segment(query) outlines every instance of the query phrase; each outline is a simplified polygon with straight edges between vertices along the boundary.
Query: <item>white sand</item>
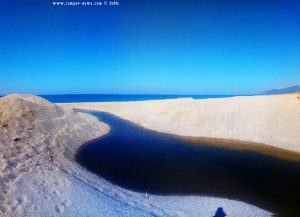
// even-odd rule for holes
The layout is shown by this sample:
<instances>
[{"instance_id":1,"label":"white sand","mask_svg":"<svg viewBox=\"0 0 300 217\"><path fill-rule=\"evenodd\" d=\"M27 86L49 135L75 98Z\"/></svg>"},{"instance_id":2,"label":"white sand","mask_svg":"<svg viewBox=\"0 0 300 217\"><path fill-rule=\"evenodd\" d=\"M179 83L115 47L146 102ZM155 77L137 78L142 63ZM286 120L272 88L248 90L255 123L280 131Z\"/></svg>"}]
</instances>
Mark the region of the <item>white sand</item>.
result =
<instances>
[{"instance_id":1,"label":"white sand","mask_svg":"<svg viewBox=\"0 0 300 217\"><path fill-rule=\"evenodd\" d=\"M264 144L289 150L291 151L300 152L300 100L296 98L300 94L287 94L285 95L261 96L249 96L213 99L206 99L196 100L191 98L187 98L166 100L159 100L132 102L110 102L62 104L63 107L78 109L87 109L108 112L152 130L183 136L238 140Z\"/></svg>"},{"instance_id":2,"label":"white sand","mask_svg":"<svg viewBox=\"0 0 300 217\"><path fill-rule=\"evenodd\" d=\"M114 185L84 169L74 161L74 155L79 147L86 142L105 134L110 130L106 124L99 122L96 118L86 114L76 113L69 109L63 109L38 97L27 95L11 95L0 99L0 217L43 216L96 216L188 216L213 216L218 207L223 207L228 216L270 216L270 213L251 205L237 201L210 197L188 196L156 196L132 192ZM193 100L174 100L163 102L152 102L103 104L106 109L110 107L125 112L130 110L137 111L136 115L142 120L148 116L140 109L146 109L148 104L160 105L153 112L159 113L165 103L166 108L176 104L181 105L187 105L181 102L193 102ZM180 107L177 109L186 109L186 107ZM151 121L155 116L149 116ZM127 105L122 108L118 105ZM165 108L160 112L166 112Z\"/></svg>"}]
</instances>

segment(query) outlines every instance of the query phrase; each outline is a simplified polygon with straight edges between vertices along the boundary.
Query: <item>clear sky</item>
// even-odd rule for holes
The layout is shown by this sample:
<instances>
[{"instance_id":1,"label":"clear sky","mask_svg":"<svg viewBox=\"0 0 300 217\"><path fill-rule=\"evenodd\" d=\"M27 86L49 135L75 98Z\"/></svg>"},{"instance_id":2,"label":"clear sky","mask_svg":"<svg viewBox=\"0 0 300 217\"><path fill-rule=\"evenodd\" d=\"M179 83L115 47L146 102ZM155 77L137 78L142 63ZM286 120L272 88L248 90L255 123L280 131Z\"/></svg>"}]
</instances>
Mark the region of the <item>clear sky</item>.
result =
<instances>
[{"instance_id":1,"label":"clear sky","mask_svg":"<svg viewBox=\"0 0 300 217\"><path fill-rule=\"evenodd\" d=\"M1 2L0 11L0 95L14 92L40 94L102 93L197 94L249 94L271 89L300 84L300 0L163 0L159 1L151 0L119 0L121 6L109 7L84 7L52 6L49 0L10 0Z\"/></svg>"}]
</instances>

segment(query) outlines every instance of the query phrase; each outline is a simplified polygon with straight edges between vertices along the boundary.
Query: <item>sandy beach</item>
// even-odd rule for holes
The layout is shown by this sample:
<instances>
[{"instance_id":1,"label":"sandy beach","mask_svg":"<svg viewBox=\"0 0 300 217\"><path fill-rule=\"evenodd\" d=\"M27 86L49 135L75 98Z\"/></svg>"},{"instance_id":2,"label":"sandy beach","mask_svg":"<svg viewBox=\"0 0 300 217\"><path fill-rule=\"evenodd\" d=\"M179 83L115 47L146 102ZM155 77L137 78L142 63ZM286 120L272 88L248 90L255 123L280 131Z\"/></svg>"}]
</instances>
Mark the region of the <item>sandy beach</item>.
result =
<instances>
[{"instance_id":1,"label":"sandy beach","mask_svg":"<svg viewBox=\"0 0 300 217\"><path fill-rule=\"evenodd\" d=\"M87 142L100 137L108 133L110 128L93 116L76 112L64 107L71 107L71 105L61 107L51 103L39 97L28 95L13 94L0 99L0 213L0 217L37 216L139 216L213 216L216 211L217 207L223 207L226 212L227 216L271 216L270 212L244 202L222 198L199 196L166 196L150 195L146 193L138 193L121 188L86 170L76 162L74 156L79 147ZM182 99L180 100L166 101L167 105L177 102L188 102L192 99ZM129 109L136 104L144 105L152 102L140 102L136 103L128 103ZM114 107L118 110L118 102Z\"/></svg>"},{"instance_id":2,"label":"sandy beach","mask_svg":"<svg viewBox=\"0 0 300 217\"><path fill-rule=\"evenodd\" d=\"M165 100L159 100L132 102L118 102L78 103L60 104L62 107L76 109L84 109L108 112L135 123L143 127L160 132L172 134L180 136L207 139L216 139L228 141L243 141L249 144L249 149L261 149L266 153L273 151L267 147L273 147L290 152L300 153L300 105L299 94L290 94L266 96L247 96L213 99L205 99L197 100L190 98L184 98ZM247 149L247 145L242 148L239 143L239 149ZM299 155L293 155L293 159L299 158Z\"/></svg>"},{"instance_id":3,"label":"sandy beach","mask_svg":"<svg viewBox=\"0 0 300 217\"><path fill-rule=\"evenodd\" d=\"M300 216L300 5L300 0L246 1L165 0L161 1L137 0L82 1L8 0L1 1L0 14L1 21L0 48L0 217L270 217L291 217Z\"/></svg>"}]
</instances>

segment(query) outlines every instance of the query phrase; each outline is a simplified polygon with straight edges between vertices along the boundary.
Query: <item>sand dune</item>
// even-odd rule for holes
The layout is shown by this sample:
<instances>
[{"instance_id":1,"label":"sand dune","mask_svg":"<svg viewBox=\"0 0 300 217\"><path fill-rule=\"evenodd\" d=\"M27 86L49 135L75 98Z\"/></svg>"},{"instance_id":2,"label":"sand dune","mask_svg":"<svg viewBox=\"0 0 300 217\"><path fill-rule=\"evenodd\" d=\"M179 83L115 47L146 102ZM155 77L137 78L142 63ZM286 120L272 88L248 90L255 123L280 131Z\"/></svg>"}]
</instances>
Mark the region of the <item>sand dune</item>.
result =
<instances>
[{"instance_id":1,"label":"sand dune","mask_svg":"<svg viewBox=\"0 0 300 217\"><path fill-rule=\"evenodd\" d=\"M76 113L68 109L63 109L39 97L28 95L17 95L17 94L1 98L0 103L0 214L6 216L33 216L34 212L38 217L47 209L45 205L47 205L49 211L53 207L52 215L60 214L64 206L70 205L71 201L64 195L70 187L70 181L66 178L69 174L62 171L67 170L71 173L76 171L73 161L73 156L80 145L90 140L105 134L109 131L109 127L105 124L101 123L95 118L86 114Z\"/></svg>"},{"instance_id":2,"label":"sand dune","mask_svg":"<svg viewBox=\"0 0 300 217\"><path fill-rule=\"evenodd\" d=\"M160 100L133 102L120 102L80 103L62 104L63 107L79 109L86 109L109 112L123 118L138 124L146 128L161 132L184 136L200 137L246 141L264 144L300 153L300 105L299 94L287 94L285 95L263 96L249 96L214 99L207 99L195 100L191 98L187 98L166 100Z\"/></svg>"}]
</instances>

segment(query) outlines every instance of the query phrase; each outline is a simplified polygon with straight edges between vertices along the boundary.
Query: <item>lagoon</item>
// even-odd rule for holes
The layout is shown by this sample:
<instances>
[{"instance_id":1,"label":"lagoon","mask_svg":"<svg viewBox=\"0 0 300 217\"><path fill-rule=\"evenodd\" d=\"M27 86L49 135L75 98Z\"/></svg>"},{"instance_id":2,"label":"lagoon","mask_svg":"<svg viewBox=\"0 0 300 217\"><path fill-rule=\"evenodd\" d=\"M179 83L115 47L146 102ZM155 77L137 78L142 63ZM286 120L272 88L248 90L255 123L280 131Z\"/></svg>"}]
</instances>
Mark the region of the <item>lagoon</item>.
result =
<instances>
[{"instance_id":1,"label":"lagoon","mask_svg":"<svg viewBox=\"0 0 300 217\"><path fill-rule=\"evenodd\" d=\"M300 193L300 162L283 160L253 151L244 151L229 149L224 147L212 146L199 141L198 144L190 140L148 130L110 114L101 112L81 111L94 115L111 126L111 132L105 136L84 145L79 149L76 158L79 163L91 171L115 184L134 191L158 195L193 195L219 197L242 201L270 211L281 216L292 216L299 213Z\"/></svg>"}]
</instances>

